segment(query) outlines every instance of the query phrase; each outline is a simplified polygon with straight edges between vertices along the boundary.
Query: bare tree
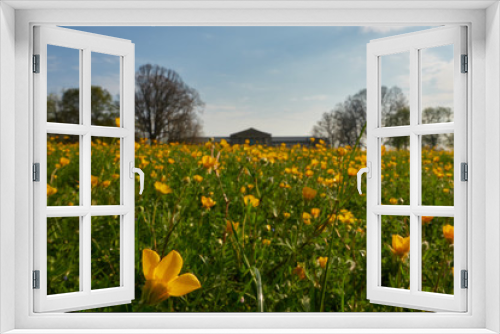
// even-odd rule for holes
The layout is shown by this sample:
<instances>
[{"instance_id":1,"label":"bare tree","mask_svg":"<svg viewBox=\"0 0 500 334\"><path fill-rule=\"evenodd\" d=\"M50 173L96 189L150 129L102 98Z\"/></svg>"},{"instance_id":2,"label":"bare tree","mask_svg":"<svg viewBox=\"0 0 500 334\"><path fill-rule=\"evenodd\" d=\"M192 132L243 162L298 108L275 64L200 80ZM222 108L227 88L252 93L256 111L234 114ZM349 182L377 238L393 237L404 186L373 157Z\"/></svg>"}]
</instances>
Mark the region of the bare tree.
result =
<instances>
[{"instance_id":1,"label":"bare tree","mask_svg":"<svg viewBox=\"0 0 500 334\"><path fill-rule=\"evenodd\" d=\"M136 101L135 108L138 134L151 140L168 141L189 141L201 135L202 127L199 115L202 111L204 104L196 90L187 85L175 71L156 65L147 64L140 67L136 75Z\"/></svg>"},{"instance_id":2,"label":"bare tree","mask_svg":"<svg viewBox=\"0 0 500 334\"><path fill-rule=\"evenodd\" d=\"M315 137L327 139L331 146L354 145L366 120L366 89L362 89L357 93L351 96L348 96L344 102L340 103L332 110L323 114L321 118L314 127L312 132ZM401 109L408 108L406 99L400 88L396 87L388 88L383 86L381 90L381 104L383 119L386 119L390 122L405 122L399 118L407 116ZM364 145L364 137L360 143Z\"/></svg>"}]
</instances>

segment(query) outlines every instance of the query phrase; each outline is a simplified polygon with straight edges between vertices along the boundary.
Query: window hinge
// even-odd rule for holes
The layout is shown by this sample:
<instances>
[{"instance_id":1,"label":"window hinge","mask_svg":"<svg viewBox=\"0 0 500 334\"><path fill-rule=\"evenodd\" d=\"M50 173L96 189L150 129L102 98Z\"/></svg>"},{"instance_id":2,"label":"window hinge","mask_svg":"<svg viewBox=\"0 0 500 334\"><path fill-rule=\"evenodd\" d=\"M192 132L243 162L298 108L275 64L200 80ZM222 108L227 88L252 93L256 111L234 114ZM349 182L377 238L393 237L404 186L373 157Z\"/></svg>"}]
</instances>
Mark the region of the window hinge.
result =
<instances>
[{"instance_id":1,"label":"window hinge","mask_svg":"<svg viewBox=\"0 0 500 334\"><path fill-rule=\"evenodd\" d=\"M466 163L461 163L461 181L468 181L468 164Z\"/></svg>"},{"instance_id":2,"label":"window hinge","mask_svg":"<svg viewBox=\"0 0 500 334\"><path fill-rule=\"evenodd\" d=\"M468 271L466 270L461 270L461 288L463 289L467 289L468 287Z\"/></svg>"},{"instance_id":3,"label":"window hinge","mask_svg":"<svg viewBox=\"0 0 500 334\"><path fill-rule=\"evenodd\" d=\"M464 54L462 55L461 56L461 73L468 73L468 56Z\"/></svg>"},{"instance_id":4,"label":"window hinge","mask_svg":"<svg viewBox=\"0 0 500 334\"><path fill-rule=\"evenodd\" d=\"M40 181L40 164L38 163L34 163L33 166L33 181L38 182Z\"/></svg>"},{"instance_id":5,"label":"window hinge","mask_svg":"<svg viewBox=\"0 0 500 334\"><path fill-rule=\"evenodd\" d=\"M40 55L36 54L34 54L33 57L33 73L40 73Z\"/></svg>"},{"instance_id":6,"label":"window hinge","mask_svg":"<svg viewBox=\"0 0 500 334\"><path fill-rule=\"evenodd\" d=\"M33 282L33 286L32 284L33 289L40 289L40 271L38 270L34 270L33 273L33 278L32 276Z\"/></svg>"}]
</instances>

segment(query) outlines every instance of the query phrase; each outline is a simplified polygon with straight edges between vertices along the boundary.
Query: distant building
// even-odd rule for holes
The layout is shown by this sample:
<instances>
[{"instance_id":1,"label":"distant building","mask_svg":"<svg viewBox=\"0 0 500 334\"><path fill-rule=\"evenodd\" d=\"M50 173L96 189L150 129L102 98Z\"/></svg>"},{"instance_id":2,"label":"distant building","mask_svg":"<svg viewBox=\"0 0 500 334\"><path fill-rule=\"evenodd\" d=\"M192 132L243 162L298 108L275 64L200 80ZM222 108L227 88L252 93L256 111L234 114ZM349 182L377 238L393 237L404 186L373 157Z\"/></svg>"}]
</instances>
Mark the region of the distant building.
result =
<instances>
[{"instance_id":1,"label":"distant building","mask_svg":"<svg viewBox=\"0 0 500 334\"><path fill-rule=\"evenodd\" d=\"M230 135L230 144L234 145L235 144L245 144L247 139L251 145L258 144L267 145L271 145L271 134L257 130L253 128L249 128L240 132L234 133Z\"/></svg>"},{"instance_id":2,"label":"distant building","mask_svg":"<svg viewBox=\"0 0 500 334\"><path fill-rule=\"evenodd\" d=\"M299 144L305 146L311 146L310 136L292 136L272 137L272 134L264 132L258 130L253 128L249 128L240 132L234 133L227 137L209 137L199 138L198 141L203 143L212 139L216 142L219 142L223 139L227 141L230 145L239 144L244 144L247 139L251 145L260 144L264 145L277 146L283 144L289 147Z\"/></svg>"}]
</instances>

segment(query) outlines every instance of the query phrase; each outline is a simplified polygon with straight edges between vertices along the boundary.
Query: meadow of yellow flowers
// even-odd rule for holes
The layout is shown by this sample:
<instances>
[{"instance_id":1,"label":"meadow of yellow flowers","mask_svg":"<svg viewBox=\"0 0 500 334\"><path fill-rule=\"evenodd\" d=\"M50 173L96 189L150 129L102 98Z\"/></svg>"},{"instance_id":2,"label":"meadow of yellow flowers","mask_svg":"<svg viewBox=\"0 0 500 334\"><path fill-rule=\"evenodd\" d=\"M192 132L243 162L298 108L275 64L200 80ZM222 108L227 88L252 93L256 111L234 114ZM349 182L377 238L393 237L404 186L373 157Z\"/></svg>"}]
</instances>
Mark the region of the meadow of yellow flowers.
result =
<instances>
[{"instance_id":1,"label":"meadow of yellow flowers","mask_svg":"<svg viewBox=\"0 0 500 334\"><path fill-rule=\"evenodd\" d=\"M230 145L225 141L201 144L157 143L140 140L135 144L136 164L146 175L143 196L136 195L136 298L131 304L92 311L193 312L254 312L260 310L271 312L348 312L399 311L403 309L370 304L366 297L366 197L356 192L356 172L366 164L366 151L349 147L328 148L323 141L311 138L311 146ZM443 293L453 293L453 217L422 217L423 290ZM50 294L78 291L78 224L68 218L48 218L48 290ZM47 193L49 205L79 205L79 142L67 136L49 136L48 140ZM382 285L396 288L409 289L409 217L382 216ZM92 289L119 285L119 221L117 217L95 217L92 221ZM120 204L119 139L95 138L92 144L92 204L97 205ZM453 205L453 151L424 148L422 155L422 194L434 205ZM382 203L390 205L409 204L409 151L382 147Z\"/></svg>"}]
</instances>

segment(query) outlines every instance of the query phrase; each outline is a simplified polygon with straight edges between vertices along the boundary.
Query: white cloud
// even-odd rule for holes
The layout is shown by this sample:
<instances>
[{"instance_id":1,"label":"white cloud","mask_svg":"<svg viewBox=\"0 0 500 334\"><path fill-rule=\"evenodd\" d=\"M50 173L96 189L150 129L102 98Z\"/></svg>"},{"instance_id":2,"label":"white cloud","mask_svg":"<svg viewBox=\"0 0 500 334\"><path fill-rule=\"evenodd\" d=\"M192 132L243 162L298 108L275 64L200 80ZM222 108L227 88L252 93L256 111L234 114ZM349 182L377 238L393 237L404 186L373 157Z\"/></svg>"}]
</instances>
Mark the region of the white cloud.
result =
<instances>
[{"instance_id":1,"label":"white cloud","mask_svg":"<svg viewBox=\"0 0 500 334\"><path fill-rule=\"evenodd\" d=\"M443 59L443 56L439 57L435 49L428 49L423 52L421 61L422 65L422 102L423 108L428 107L444 106L445 107L453 107L453 88L454 84L453 67L453 59Z\"/></svg>"},{"instance_id":2,"label":"white cloud","mask_svg":"<svg viewBox=\"0 0 500 334\"><path fill-rule=\"evenodd\" d=\"M395 32L403 30L408 27L402 26L365 26L360 29L364 33L374 33L385 34L391 32Z\"/></svg>"},{"instance_id":3,"label":"white cloud","mask_svg":"<svg viewBox=\"0 0 500 334\"><path fill-rule=\"evenodd\" d=\"M93 75L91 84L93 85L100 86L107 90L113 97L113 98L120 94L120 76L118 72L116 75L105 75L101 76Z\"/></svg>"}]
</instances>

